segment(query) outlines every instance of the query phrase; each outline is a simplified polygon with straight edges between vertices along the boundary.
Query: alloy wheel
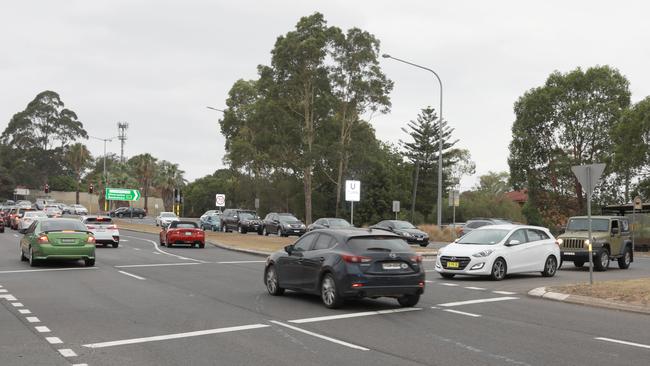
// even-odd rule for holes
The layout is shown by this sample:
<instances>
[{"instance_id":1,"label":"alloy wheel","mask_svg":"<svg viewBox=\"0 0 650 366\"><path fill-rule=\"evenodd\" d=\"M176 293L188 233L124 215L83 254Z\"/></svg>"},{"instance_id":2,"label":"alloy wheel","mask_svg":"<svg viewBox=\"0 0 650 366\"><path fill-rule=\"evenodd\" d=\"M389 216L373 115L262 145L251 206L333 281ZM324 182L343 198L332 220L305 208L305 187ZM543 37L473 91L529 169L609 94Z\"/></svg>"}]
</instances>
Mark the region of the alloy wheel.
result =
<instances>
[{"instance_id":1,"label":"alloy wheel","mask_svg":"<svg viewBox=\"0 0 650 366\"><path fill-rule=\"evenodd\" d=\"M276 292L277 286L277 279L274 268L270 267L267 271L266 282L268 291L272 294Z\"/></svg>"},{"instance_id":2,"label":"alloy wheel","mask_svg":"<svg viewBox=\"0 0 650 366\"><path fill-rule=\"evenodd\" d=\"M503 260L499 259L498 259L494 261L492 273L495 280L500 280L504 278L506 269L505 268L505 264Z\"/></svg>"},{"instance_id":3,"label":"alloy wheel","mask_svg":"<svg viewBox=\"0 0 650 366\"><path fill-rule=\"evenodd\" d=\"M557 264L556 260L553 256L549 256L546 261L545 266L544 275L548 277L552 277L555 273L557 270Z\"/></svg>"}]
</instances>

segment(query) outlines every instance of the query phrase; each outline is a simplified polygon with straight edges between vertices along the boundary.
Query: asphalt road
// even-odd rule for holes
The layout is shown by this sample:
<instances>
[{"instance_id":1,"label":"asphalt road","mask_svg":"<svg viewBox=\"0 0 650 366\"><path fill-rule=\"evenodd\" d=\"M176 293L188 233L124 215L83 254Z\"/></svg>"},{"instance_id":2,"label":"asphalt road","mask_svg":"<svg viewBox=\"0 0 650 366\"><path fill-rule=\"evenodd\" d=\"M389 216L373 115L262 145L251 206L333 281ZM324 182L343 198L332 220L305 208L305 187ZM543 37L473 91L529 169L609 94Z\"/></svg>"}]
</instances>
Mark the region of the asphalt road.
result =
<instances>
[{"instance_id":1,"label":"asphalt road","mask_svg":"<svg viewBox=\"0 0 650 366\"><path fill-rule=\"evenodd\" d=\"M650 317L643 315L560 303L526 297L526 291L535 287L587 279L587 271L567 267L550 280L537 275L515 276L499 282L471 278L444 280L429 271L426 292L417 308L401 309L393 299L355 301L338 310L327 310L316 297L290 293L278 298L268 295L262 282L263 258L224 250L211 246L202 249L157 247L155 235L123 231L120 248L97 248L97 267L86 269L81 262L46 264L34 270L18 259L18 235L8 229L0 239L0 365L288 365L460 365L646 365L650 357ZM650 259L640 257L627 272L616 269L595 275L600 279L650 276ZM426 262L427 268L433 269L433 262Z\"/></svg>"}]
</instances>

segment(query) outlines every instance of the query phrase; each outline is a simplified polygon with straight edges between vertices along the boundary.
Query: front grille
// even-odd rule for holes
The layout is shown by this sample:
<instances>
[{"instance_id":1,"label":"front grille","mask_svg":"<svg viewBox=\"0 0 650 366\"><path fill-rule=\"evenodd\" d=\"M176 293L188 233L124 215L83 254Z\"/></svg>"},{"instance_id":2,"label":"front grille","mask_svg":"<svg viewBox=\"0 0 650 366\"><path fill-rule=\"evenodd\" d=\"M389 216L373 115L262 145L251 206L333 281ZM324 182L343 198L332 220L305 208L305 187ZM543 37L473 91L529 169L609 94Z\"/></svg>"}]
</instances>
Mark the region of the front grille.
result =
<instances>
[{"instance_id":1,"label":"front grille","mask_svg":"<svg viewBox=\"0 0 650 366\"><path fill-rule=\"evenodd\" d=\"M583 249L584 247L584 239L563 239L563 243L562 246L563 248L572 249Z\"/></svg>"},{"instance_id":2,"label":"front grille","mask_svg":"<svg viewBox=\"0 0 650 366\"><path fill-rule=\"evenodd\" d=\"M462 270L470 263L471 259L468 257L463 257L445 256L441 256L440 260L443 267L443 268L448 269L455 269ZM457 268L447 268L447 262L449 262L450 261L455 261L459 262L459 267Z\"/></svg>"}]
</instances>

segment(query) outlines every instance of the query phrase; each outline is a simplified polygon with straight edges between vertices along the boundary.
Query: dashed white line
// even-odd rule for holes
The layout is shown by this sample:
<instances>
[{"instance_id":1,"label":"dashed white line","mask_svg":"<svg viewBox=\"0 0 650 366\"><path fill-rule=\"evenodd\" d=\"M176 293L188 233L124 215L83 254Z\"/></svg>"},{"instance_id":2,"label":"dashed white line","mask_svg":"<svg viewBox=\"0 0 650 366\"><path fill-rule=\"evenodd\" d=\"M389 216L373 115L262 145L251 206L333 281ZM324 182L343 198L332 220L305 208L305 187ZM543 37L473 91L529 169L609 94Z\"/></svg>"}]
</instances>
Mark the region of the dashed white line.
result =
<instances>
[{"instance_id":1,"label":"dashed white line","mask_svg":"<svg viewBox=\"0 0 650 366\"><path fill-rule=\"evenodd\" d=\"M72 364L72 366L88 366L88 364L84 363L82 364Z\"/></svg>"},{"instance_id":2,"label":"dashed white line","mask_svg":"<svg viewBox=\"0 0 650 366\"><path fill-rule=\"evenodd\" d=\"M483 291L487 289L486 288L476 287L470 286L466 286L468 287L464 287L465 289L474 290L479 290Z\"/></svg>"},{"instance_id":3,"label":"dashed white line","mask_svg":"<svg viewBox=\"0 0 650 366\"><path fill-rule=\"evenodd\" d=\"M496 294L507 295L514 295L518 294L516 292L504 291L491 291Z\"/></svg>"},{"instance_id":4,"label":"dashed white line","mask_svg":"<svg viewBox=\"0 0 650 366\"><path fill-rule=\"evenodd\" d=\"M30 323L40 323L40 319L37 317L33 316L31 317L26 317L25 319Z\"/></svg>"},{"instance_id":5,"label":"dashed white line","mask_svg":"<svg viewBox=\"0 0 650 366\"><path fill-rule=\"evenodd\" d=\"M161 255L161 253L156 252L152 252L152 253L157 255Z\"/></svg>"},{"instance_id":6,"label":"dashed white line","mask_svg":"<svg viewBox=\"0 0 650 366\"><path fill-rule=\"evenodd\" d=\"M49 327L44 326L36 326L35 328L38 332L43 333L48 333L52 331L48 328Z\"/></svg>"},{"instance_id":7,"label":"dashed white line","mask_svg":"<svg viewBox=\"0 0 650 366\"><path fill-rule=\"evenodd\" d=\"M287 324L272 320L271 323L284 327L318 338L337 344L351 348L364 351L369 351L369 349L364 347L343 341L333 338L316 333L300 328Z\"/></svg>"},{"instance_id":8,"label":"dashed white line","mask_svg":"<svg viewBox=\"0 0 650 366\"><path fill-rule=\"evenodd\" d=\"M69 349L59 349L58 351L62 356L67 357L76 357L77 355L73 350Z\"/></svg>"},{"instance_id":9,"label":"dashed white line","mask_svg":"<svg viewBox=\"0 0 650 366\"><path fill-rule=\"evenodd\" d=\"M425 283L433 283L436 281L426 280L425 279Z\"/></svg>"},{"instance_id":10,"label":"dashed white line","mask_svg":"<svg viewBox=\"0 0 650 366\"><path fill-rule=\"evenodd\" d=\"M650 345L643 344L631 342L620 340L609 338L600 337L596 337L595 340L605 341L608 342L615 343L632 346L641 348L650 349Z\"/></svg>"},{"instance_id":11,"label":"dashed white line","mask_svg":"<svg viewBox=\"0 0 650 366\"><path fill-rule=\"evenodd\" d=\"M64 271L89 270L95 270L99 268L97 267L81 267L77 268L57 268L47 269L25 270L16 270L0 271L0 274L23 273L38 272Z\"/></svg>"},{"instance_id":12,"label":"dashed white line","mask_svg":"<svg viewBox=\"0 0 650 366\"><path fill-rule=\"evenodd\" d=\"M83 347L92 348L100 348L132 344L167 340L200 336L214 334L231 332L270 327L266 324L253 324L249 325L229 327L190 332L171 334L156 336L113 341L89 344L83 345Z\"/></svg>"},{"instance_id":13,"label":"dashed white line","mask_svg":"<svg viewBox=\"0 0 650 366\"><path fill-rule=\"evenodd\" d=\"M5 289L0 289L0 293L6 293L9 291Z\"/></svg>"},{"instance_id":14,"label":"dashed white line","mask_svg":"<svg viewBox=\"0 0 650 366\"><path fill-rule=\"evenodd\" d=\"M63 342L60 338L56 337L46 337L46 340L51 344L62 344Z\"/></svg>"},{"instance_id":15,"label":"dashed white line","mask_svg":"<svg viewBox=\"0 0 650 366\"><path fill-rule=\"evenodd\" d=\"M31 314L31 311L27 309L20 309L18 310L20 314Z\"/></svg>"},{"instance_id":16,"label":"dashed white line","mask_svg":"<svg viewBox=\"0 0 650 366\"><path fill-rule=\"evenodd\" d=\"M425 272L429 273L430 272L437 272L434 270L425 270Z\"/></svg>"},{"instance_id":17,"label":"dashed white line","mask_svg":"<svg viewBox=\"0 0 650 366\"><path fill-rule=\"evenodd\" d=\"M238 264L255 263L263 263L267 262L263 260L257 261L252 260L248 261L227 261L215 262L218 264Z\"/></svg>"},{"instance_id":18,"label":"dashed white line","mask_svg":"<svg viewBox=\"0 0 650 366\"><path fill-rule=\"evenodd\" d=\"M332 320L359 317L369 316L376 315L391 314L405 312L418 311L423 309L421 308L404 308L402 309L398 309L384 310L363 312L326 316L318 317L289 320L290 323L294 323L299 324Z\"/></svg>"},{"instance_id":19,"label":"dashed white line","mask_svg":"<svg viewBox=\"0 0 650 366\"><path fill-rule=\"evenodd\" d=\"M129 265L123 265L115 266L115 268L130 268L149 267L170 266L179 266L194 265L198 265L202 263L192 262L183 262L181 263L167 263L151 264Z\"/></svg>"},{"instance_id":20,"label":"dashed white line","mask_svg":"<svg viewBox=\"0 0 650 366\"><path fill-rule=\"evenodd\" d=\"M10 303L15 307L23 307L24 305L22 303L18 302L13 302L15 303Z\"/></svg>"},{"instance_id":21,"label":"dashed white line","mask_svg":"<svg viewBox=\"0 0 650 366\"><path fill-rule=\"evenodd\" d=\"M459 286L458 284L448 283L440 283L440 285L451 287L455 287Z\"/></svg>"},{"instance_id":22,"label":"dashed white line","mask_svg":"<svg viewBox=\"0 0 650 366\"><path fill-rule=\"evenodd\" d=\"M17 299L16 297L10 294L6 294L4 295L0 295L0 298L3 298L8 301L16 301Z\"/></svg>"},{"instance_id":23,"label":"dashed white line","mask_svg":"<svg viewBox=\"0 0 650 366\"><path fill-rule=\"evenodd\" d=\"M18 238L19 236L17 234L13 234L14 236L14 237Z\"/></svg>"},{"instance_id":24,"label":"dashed white line","mask_svg":"<svg viewBox=\"0 0 650 366\"><path fill-rule=\"evenodd\" d=\"M450 307L466 305L484 303L503 301L514 300L519 299L516 297L500 297L496 298L492 298L480 299L464 301L446 303L442 304L438 304L438 306L446 307Z\"/></svg>"},{"instance_id":25,"label":"dashed white line","mask_svg":"<svg viewBox=\"0 0 650 366\"><path fill-rule=\"evenodd\" d=\"M135 278L141 280L145 280L145 278L143 277L138 276L134 274L133 274L123 271L120 270L119 273Z\"/></svg>"},{"instance_id":26,"label":"dashed white line","mask_svg":"<svg viewBox=\"0 0 650 366\"><path fill-rule=\"evenodd\" d=\"M121 239L121 242L129 242L129 240L123 239Z\"/></svg>"},{"instance_id":27,"label":"dashed white line","mask_svg":"<svg viewBox=\"0 0 650 366\"><path fill-rule=\"evenodd\" d=\"M460 311L455 310L451 309L444 309L444 311L457 314L473 317L481 317L481 315L477 314Z\"/></svg>"},{"instance_id":28,"label":"dashed white line","mask_svg":"<svg viewBox=\"0 0 650 366\"><path fill-rule=\"evenodd\" d=\"M134 250L139 251L142 249L138 248L131 248Z\"/></svg>"}]
</instances>

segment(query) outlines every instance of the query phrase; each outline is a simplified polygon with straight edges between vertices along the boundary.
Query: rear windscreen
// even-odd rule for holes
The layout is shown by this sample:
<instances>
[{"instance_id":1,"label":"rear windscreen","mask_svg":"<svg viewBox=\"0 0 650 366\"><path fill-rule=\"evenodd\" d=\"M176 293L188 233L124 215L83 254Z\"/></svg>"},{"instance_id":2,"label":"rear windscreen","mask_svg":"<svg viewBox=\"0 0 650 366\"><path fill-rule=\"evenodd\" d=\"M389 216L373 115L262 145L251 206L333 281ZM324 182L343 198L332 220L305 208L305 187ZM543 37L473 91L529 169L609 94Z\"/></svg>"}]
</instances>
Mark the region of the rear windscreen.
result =
<instances>
[{"instance_id":1,"label":"rear windscreen","mask_svg":"<svg viewBox=\"0 0 650 366\"><path fill-rule=\"evenodd\" d=\"M410 247L404 239L392 237L363 237L359 238L353 238L348 241L348 246L356 252L364 252L376 250L405 251L411 251Z\"/></svg>"},{"instance_id":2,"label":"rear windscreen","mask_svg":"<svg viewBox=\"0 0 650 366\"><path fill-rule=\"evenodd\" d=\"M108 225L113 223L112 218L107 218L109 217L103 218L105 217L102 217L98 218L87 218L85 221L86 224L104 224Z\"/></svg>"},{"instance_id":3,"label":"rear windscreen","mask_svg":"<svg viewBox=\"0 0 650 366\"><path fill-rule=\"evenodd\" d=\"M172 223L171 228L178 228L189 229L198 228L198 225L194 223L186 223L174 222L176 223Z\"/></svg>"},{"instance_id":4,"label":"rear windscreen","mask_svg":"<svg viewBox=\"0 0 650 366\"><path fill-rule=\"evenodd\" d=\"M73 220L53 220L51 221L45 221L41 223L40 229L42 232L53 231L64 231L68 230L77 231L88 231L84 224L79 221Z\"/></svg>"}]
</instances>

